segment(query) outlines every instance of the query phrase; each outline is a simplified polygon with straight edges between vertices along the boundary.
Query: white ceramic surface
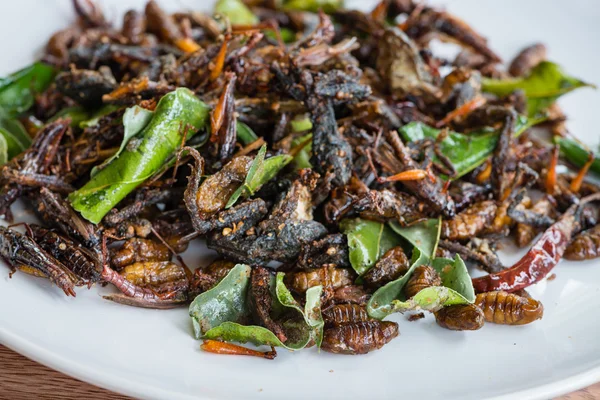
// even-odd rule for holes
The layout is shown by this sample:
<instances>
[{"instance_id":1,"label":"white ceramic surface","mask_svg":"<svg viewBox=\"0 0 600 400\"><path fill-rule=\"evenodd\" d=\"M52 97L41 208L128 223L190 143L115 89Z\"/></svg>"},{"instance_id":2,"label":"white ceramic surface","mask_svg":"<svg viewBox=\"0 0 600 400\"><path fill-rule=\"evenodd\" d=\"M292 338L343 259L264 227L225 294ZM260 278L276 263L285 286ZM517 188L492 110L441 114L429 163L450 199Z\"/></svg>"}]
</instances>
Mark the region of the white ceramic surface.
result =
<instances>
[{"instance_id":1,"label":"white ceramic surface","mask_svg":"<svg viewBox=\"0 0 600 400\"><path fill-rule=\"evenodd\" d=\"M308 398L381 399L474 399L491 398L544 399L581 388L600 379L600 261L579 264L563 263L555 270L557 279L536 285L530 292L545 304L545 319L525 327L486 326L478 332L458 333L439 328L431 317L412 323L399 316L401 335L382 350L360 357L337 356L312 350L291 353L281 350L275 362L239 357L217 356L201 352L191 333L191 325L185 308L167 311L147 310L122 306L102 300L99 294L110 289L79 289L76 298L67 298L47 281L17 273L11 280L7 270L0 266L0 343L53 368L103 387L142 398L185 399L304 399ZM594 0L455 0L441 2L491 39L491 45L508 60L521 46L543 40L550 46L550 59L560 62L571 74L599 84L600 1ZM68 0L1 0L0 5L0 74L4 75L28 63L50 34L73 17ZM599 142L597 117L600 106L600 92L582 90L563 98L561 104L569 116L569 129L591 144ZM104 0L108 16L116 18L129 6L142 7L143 0ZM191 265L206 265L212 256L199 244L185 255ZM184 6L206 9L213 2L205 0L161 1L171 10ZM17 209L16 220L32 217ZM355 6L373 3L365 0L354 2ZM505 260L514 261L518 257L514 252Z\"/></svg>"}]
</instances>

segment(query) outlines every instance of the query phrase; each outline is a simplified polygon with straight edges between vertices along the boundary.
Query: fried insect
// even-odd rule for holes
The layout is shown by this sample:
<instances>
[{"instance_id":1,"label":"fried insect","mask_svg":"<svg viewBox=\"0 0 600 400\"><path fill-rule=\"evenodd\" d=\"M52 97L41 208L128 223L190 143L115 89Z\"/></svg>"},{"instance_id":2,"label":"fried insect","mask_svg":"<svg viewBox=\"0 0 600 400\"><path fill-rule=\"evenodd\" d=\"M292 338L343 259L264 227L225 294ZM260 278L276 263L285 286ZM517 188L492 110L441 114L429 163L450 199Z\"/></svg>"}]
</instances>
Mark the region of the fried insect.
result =
<instances>
[{"instance_id":1,"label":"fried insect","mask_svg":"<svg viewBox=\"0 0 600 400\"><path fill-rule=\"evenodd\" d=\"M596 226L588 230L582 232L575 236L565 251L565 258L569 260L573 260L577 261L593 259L599 257L600 257L600 225L596 225Z\"/></svg>"},{"instance_id":2,"label":"fried insect","mask_svg":"<svg viewBox=\"0 0 600 400\"><path fill-rule=\"evenodd\" d=\"M125 267L121 272L121 276L138 287L147 288L158 294L168 293L170 297L173 293L180 293L184 297L189 285L186 273L183 267L169 261L147 261L145 262L136 262Z\"/></svg>"},{"instance_id":3,"label":"fried insect","mask_svg":"<svg viewBox=\"0 0 600 400\"><path fill-rule=\"evenodd\" d=\"M171 258L171 254L168 248L163 244L157 241L139 238L132 238L125 241L120 248L112 251L111 258L111 263L114 269L120 270L131 264L155 261L169 261Z\"/></svg>"},{"instance_id":4,"label":"fried insect","mask_svg":"<svg viewBox=\"0 0 600 400\"><path fill-rule=\"evenodd\" d=\"M310 269L319 268L325 265L333 265L337 267L349 267L348 249L347 240L345 236L341 234L332 234L320 239L312 242L303 246L297 261L297 267L304 269Z\"/></svg>"},{"instance_id":5,"label":"fried insect","mask_svg":"<svg viewBox=\"0 0 600 400\"><path fill-rule=\"evenodd\" d=\"M508 70L510 74L516 77L525 76L536 66L541 62L545 60L547 55L547 50L545 45L541 43L537 43L523 49L513 60L510 65Z\"/></svg>"},{"instance_id":6,"label":"fried insect","mask_svg":"<svg viewBox=\"0 0 600 400\"><path fill-rule=\"evenodd\" d=\"M237 157L223 166L223 168L200 183L204 169L204 160L196 150L191 148L187 149L194 158L195 165L192 169L192 173L189 177L189 182L184 195L185 203L195 228L201 233L205 232L202 222L218 212L224 209L227 202L232 194L244 180L252 162L252 158L245 156Z\"/></svg>"},{"instance_id":7,"label":"fried insect","mask_svg":"<svg viewBox=\"0 0 600 400\"><path fill-rule=\"evenodd\" d=\"M540 302L530 298L520 296L516 294L499 291L481 293L476 296L475 305L483 310L486 322L509 325L523 325L528 324L542 318L543 314L543 306Z\"/></svg>"},{"instance_id":8,"label":"fried insect","mask_svg":"<svg viewBox=\"0 0 600 400\"><path fill-rule=\"evenodd\" d=\"M428 287L435 286L440 286L442 283L441 279L439 275L432 267L428 266L419 266L414 270L406 284L404 288L404 292L407 298L410 298L416 295L420 291Z\"/></svg>"},{"instance_id":9,"label":"fried insect","mask_svg":"<svg viewBox=\"0 0 600 400\"><path fill-rule=\"evenodd\" d=\"M528 224L521 222L519 222L516 227L516 242L519 247L524 247L530 244L533 240L539 231L536 226ZM554 213L554 207L551 200L546 197L544 197L534 204L531 210L535 214L543 216L548 216L552 217Z\"/></svg>"},{"instance_id":10,"label":"fried insect","mask_svg":"<svg viewBox=\"0 0 600 400\"><path fill-rule=\"evenodd\" d=\"M66 296L75 296L74 286L79 279L62 263L45 251L30 238L10 229L0 226L0 255L8 264L13 270L18 269L36 276L45 276L65 292Z\"/></svg>"},{"instance_id":11,"label":"fried insect","mask_svg":"<svg viewBox=\"0 0 600 400\"><path fill-rule=\"evenodd\" d=\"M218 284L229 272L236 264L234 262L221 259L215 261L205 268L200 268L194 271L194 273L191 286L200 293L209 290Z\"/></svg>"},{"instance_id":12,"label":"fried insect","mask_svg":"<svg viewBox=\"0 0 600 400\"><path fill-rule=\"evenodd\" d=\"M492 222L496 214L497 208L495 201L484 201L476 203L458 214L452 219L443 221L442 226L441 237L450 240L463 240L475 237Z\"/></svg>"},{"instance_id":13,"label":"fried insect","mask_svg":"<svg viewBox=\"0 0 600 400\"><path fill-rule=\"evenodd\" d=\"M410 266L409 261L402 247L398 246L390 249L380 258L374 266L363 275L366 286L373 288L378 288L393 280L397 279L404 275L408 270Z\"/></svg>"},{"instance_id":14,"label":"fried insect","mask_svg":"<svg viewBox=\"0 0 600 400\"><path fill-rule=\"evenodd\" d=\"M322 311L323 316L326 326L332 326L345 324L359 322L371 321L373 319L369 317L365 307L357 304L336 304Z\"/></svg>"},{"instance_id":15,"label":"fried insect","mask_svg":"<svg viewBox=\"0 0 600 400\"><path fill-rule=\"evenodd\" d=\"M86 70L79 70L75 69L67 72L60 73L56 78L56 84L58 89L67 96L78 102L78 103L87 107L93 107L101 105L103 96L113 91L116 87L117 83L109 68L101 67L100 71Z\"/></svg>"},{"instance_id":16,"label":"fried insect","mask_svg":"<svg viewBox=\"0 0 600 400\"><path fill-rule=\"evenodd\" d=\"M353 285L348 285L339 288L335 290L333 294L332 301L337 304L357 304L365 307L370 296L361 286Z\"/></svg>"},{"instance_id":17,"label":"fried insect","mask_svg":"<svg viewBox=\"0 0 600 400\"><path fill-rule=\"evenodd\" d=\"M69 120L60 119L44 126L36 135L30 148L2 167L2 175L11 170L16 170L23 174L46 174L48 171L57 153L61 139L69 127ZM10 207L15 200L26 190L26 186L13 182L2 182L3 186L0 192L0 215L6 216L10 211Z\"/></svg>"},{"instance_id":18,"label":"fried insect","mask_svg":"<svg viewBox=\"0 0 600 400\"><path fill-rule=\"evenodd\" d=\"M352 284L353 280L352 275L348 269L336 268L332 266L325 266L316 270L306 271L300 271L287 273L285 277L286 283L291 289L298 293L303 293L307 290L312 287L321 285L334 290Z\"/></svg>"},{"instance_id":19,"label":"fried insect","mask_svg":"<svg viewBox=\"0 0 600 400\"><path fill-rule=\"evenodd\" d=\"M74 274L79 279L77 284L90 286L91 284L99 282L101 278L102 265L96 254L90 251L86 248L64 236L36 225L30 225L29 230L34 240L39 246L58 260Z\"/></svg>"},{"instance_id":20,"label":"fried insect","mask_svg":"<svg viewBox=\"0 0 600 400\"><path fill-rule=\"evenodd\" d=\"M263 267L255 267L252 269L249 293L250 307L259 322L277 336L280 341L285 342L287 338L281 325L272 319L271 315L273 300L271 293L270 283L272 276L269 270Z\"/></svg>"},{"instance_id":21,"label":"fried insect","mask_svg":"<svg viewBox=\"0 0 600 400\"><path fill-rule=\"evenodd\" d=\"M453 305L447 306L434 313L437 324L447 329L459 331L468 330L477 330L483 327L485 319L483 311L478 306L471 304L466 304L462 305Z\"/></svg>"},{"instance_id":22,"label":"fried insect","mask_svg":"<svg viewBox=\"0 0 600 400\"><path fill-rule=\"evenodd\" d=\"M399 335L398 323L387 321L366 321L334 326L324 330L324 335L321 349L325 351L340 354L364 354L379 349Z\"/></svg>"}]
</instances>

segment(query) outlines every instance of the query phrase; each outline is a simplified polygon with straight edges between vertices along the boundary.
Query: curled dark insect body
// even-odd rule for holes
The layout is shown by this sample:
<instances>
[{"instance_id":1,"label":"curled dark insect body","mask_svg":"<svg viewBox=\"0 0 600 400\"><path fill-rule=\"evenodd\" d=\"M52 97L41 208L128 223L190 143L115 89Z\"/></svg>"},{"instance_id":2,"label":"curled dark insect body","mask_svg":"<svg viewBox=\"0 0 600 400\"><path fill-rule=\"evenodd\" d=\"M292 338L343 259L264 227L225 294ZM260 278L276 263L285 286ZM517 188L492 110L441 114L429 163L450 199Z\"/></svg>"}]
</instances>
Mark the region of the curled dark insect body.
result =
<instances>
[{"instance_id":1,"label":"curled dark insect body","mask_svg":"<svg viewBox=\"0 0 600 400\"><path fill-rule=\"evenodd\" d=\"M447 329L460 331L467 330L477 330L484 326L484 313L478 306L470 304L466 304L464 305L453 305L447 306L436 312L435 313L436 322L441 326Z\"/></svg>"},{"instance_id":2,"label":"curled dark insect body","mask_svg":"<svg viewBox=\"0 0 600 400\"><path fill-rule=\"evenodd\" d=\"M404 291L407 297L410 298L417 294L420 291L428 287L441 285L441 279L439 275L432 267L428 266L420 266L415 269L404 287Z\"/></svg>"},{"instance_id":3,"label":"curled dark insect body","mask_svg":"<svg viewBox=\"0 0 600 400\"><path fill-rule=\"evenodd\" d=\"M367 286L374 287L378 287L382 286L390 281L397 279L405 274L409 268L409 261L403 249L398 246L387 251L381 258L363 277L364 280Z\"/></svg>"}]
</instances>

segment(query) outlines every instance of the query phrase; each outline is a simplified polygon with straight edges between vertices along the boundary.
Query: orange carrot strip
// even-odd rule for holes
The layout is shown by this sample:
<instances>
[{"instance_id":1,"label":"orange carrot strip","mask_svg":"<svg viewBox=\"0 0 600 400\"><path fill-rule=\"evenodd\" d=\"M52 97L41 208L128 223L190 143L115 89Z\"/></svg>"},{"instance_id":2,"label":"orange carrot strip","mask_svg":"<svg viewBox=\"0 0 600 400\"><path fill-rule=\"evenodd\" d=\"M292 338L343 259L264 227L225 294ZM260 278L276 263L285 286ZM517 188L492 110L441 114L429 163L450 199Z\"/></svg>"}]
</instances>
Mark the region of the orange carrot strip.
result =
<instances>
[{"instance_id":1,"label":"orange carrot strip","mask_svg":"<svg viewBox=\"0 0 600 400\"><path fill-rule=\"evenodd\" d=\"M549 194L553 194L555 190L557 179L556 169L558 161L559 155L559 146L557 145L553 148L553 152L548 170L545 184L547 193Z\"/></svg>"},{"instance_id":2,"label":"orange carrot strip","mask_svg":"<svg viewBox=\"0 0 600 400\"><path fill-rule=\"evenodd\" d=\"M201 346L200 346L202 350L213 353L217 354L238 355L253 356L268 359L274 359L277 354L275 350L263 352L246 348L245 347L229 343L213 340L204 340Z\"/></svg>"},{"instance_id":3,"label":"orange carrot strip","mask_svg":"<svg viewBox=\"0 0 600 400\"><path fill-rule=\"evenodd\" d=\"M214 66L211 72L210 76L210 80L213 81L219 77L223 69L225 61L228 44L228 37L226 37L223 42L218 54L215 59Z\"/></svg>"},{"instance_id":4,"label":"orange carrot strip","mask_svg":"<svg viewBox=\"0 0 600 400\"><path fill-rule=\"evenodd\" d=\"M487 100L483 96L478 96L473 99L467 102L461 106L450 112L441 120L436 123L436 127L440 128L446 125L458 117L463 117L471 113L471 112L485 104Z\"/></svg>"},{"instance_id":5,"label":"orange carrot strip","mask_svg":"<svg viewBox=\"0 0 600 400\"><path fill-rule=\"evenodd\" d=\"M190 38L185 38L177 39L175 42L176 47L177 47L181 50L186 53L192 53L197 51L201 48L195 41Z\"/></svg>"},{"instance_id":6,"label":"orange carrot strip","mask_svg":"<svg viewBox=\"0 0 600 400\"><path fill-rule=\"evenodd\" d=\"M412 169L414 170L409 170L401 172L397 174L387 177L380 178L380 181L385 182L408 181L421 180L429 176L428 175L427 171L419 169Z\"/></svg>"},{"instance_id":7,"label":"orange carrot strip","mask_svg":"<svg viewBox=\"0 0 600 400\"><path fill-rule=\"evenodd\" d=\"M594 157L593 153L590 153L588 160L583 166L580 170L578 174L572 181L570 185L571 192L578 193L581 188L581 186L588 171L594 161Z\"/></svg>"},{"instance_id":8,"label":"orange carrot strip","mask_svg":"<svg viewBox=\"0 0 600 400\"><path fill-rule=\"evenodd\" d=\"M492 163L488 161L484 170L479 173L476 178L476 181L481 184L488 180L491 175L492 169Z\"/></svg>"}]
</instances>

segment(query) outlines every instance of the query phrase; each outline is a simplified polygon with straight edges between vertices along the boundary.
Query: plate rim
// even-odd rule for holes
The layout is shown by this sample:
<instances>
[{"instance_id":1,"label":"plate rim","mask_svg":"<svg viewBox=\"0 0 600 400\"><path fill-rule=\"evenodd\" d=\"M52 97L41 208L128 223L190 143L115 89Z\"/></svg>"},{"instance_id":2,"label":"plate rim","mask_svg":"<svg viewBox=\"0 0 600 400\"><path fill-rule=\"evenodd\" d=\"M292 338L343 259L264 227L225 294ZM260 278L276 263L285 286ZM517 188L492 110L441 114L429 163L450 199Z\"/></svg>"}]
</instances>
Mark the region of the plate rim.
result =
<instances>
[{"instance_id":1,"label":"plate rim","mask_svg":"<svg viewBox=\"0 0 600 400\"><path fill-rule=\"evenodd\" d=\"M162 388L156 384L144 385L135 381L122 378L114 373L108 372L89 364L83 364L44 348L26 339L21 338L4 328L0 327L0 344L42 365L76 379L116 393L134 397L181 400L222 400L222 399L201 394L191 395L181 392L176 392ZM553 382L491 397L482 397L482 400L508 400L518 398L522 400L544 400L576 391L600 382L600 364L585 371L565 377Z\"/></svg>"}]
</instances>

